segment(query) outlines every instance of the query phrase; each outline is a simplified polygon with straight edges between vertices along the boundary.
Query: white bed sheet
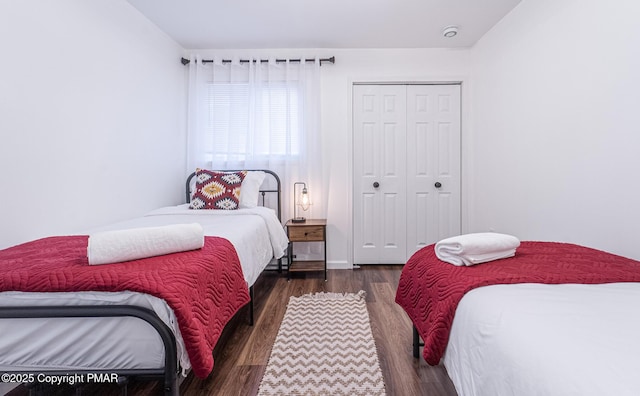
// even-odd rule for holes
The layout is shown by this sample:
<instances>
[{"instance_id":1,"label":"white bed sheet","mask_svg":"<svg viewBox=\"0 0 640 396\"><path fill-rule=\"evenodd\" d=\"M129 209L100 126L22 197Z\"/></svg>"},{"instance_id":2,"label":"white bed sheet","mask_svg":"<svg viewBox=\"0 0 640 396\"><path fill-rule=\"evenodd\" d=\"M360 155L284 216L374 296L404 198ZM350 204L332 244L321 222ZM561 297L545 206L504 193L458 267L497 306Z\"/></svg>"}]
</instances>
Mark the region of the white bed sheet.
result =
<instances>
[{"instance_id":1,"label":"white bed sheet","mask_svg":"<svg viewBox=\"0 0 640 396\"><path fill-rule=\"evenodd\" d=\"M463 297L457 309L444 359L444 364L460 396L480 396L577 395L581 396L598 395L640 395L640 343L638 339L640 330L640 283L613 283L597 285L564 284L560 285L525 284L488 286L473 290Z\"/></svg>"},{"instance_id":2,"label":"white bed sheet","mask_svg":"<svg viewBox=\"0 0 640 396\"><path fill-rule=\"evenodd\" d=\"M164 366L164 349L160 338L152 327L139 319L131 318L104 318L60 319L53 318L33 320L0 320L0 370L28 370L45 366L51 369L106 369L116 367L123 369L159 368ZM185 223L200 223L203 227L205 235L227 238L234 246L240 261L245 279L251 287L273 257L283 257L289 242L281 224L272 209L260 207L230 211L214 210L190 210L186 204L155 210L142 217L90 230L92 232ZM123 304L138 305L152 309L175 333L179 359L184 375L191 366L172 309L162 300L146 294L125 291L108 293L88 292L64 293L36 293L6 292L0 293L0 305L50 305ZM39 351L35 358L33 351Z\"/></svg>"}]
</instances>

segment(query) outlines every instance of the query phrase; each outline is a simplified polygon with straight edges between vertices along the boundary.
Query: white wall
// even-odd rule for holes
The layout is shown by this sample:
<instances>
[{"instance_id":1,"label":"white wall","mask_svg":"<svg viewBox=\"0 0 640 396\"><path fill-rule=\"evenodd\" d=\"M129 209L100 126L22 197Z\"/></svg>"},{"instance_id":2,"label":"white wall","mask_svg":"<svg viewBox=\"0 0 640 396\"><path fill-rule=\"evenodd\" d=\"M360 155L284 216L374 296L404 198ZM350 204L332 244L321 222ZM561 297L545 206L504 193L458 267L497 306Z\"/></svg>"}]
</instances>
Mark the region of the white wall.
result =
<instances>
[{"instance_id":1,"label":"white wall","mask_svg":"<svg viewBox=\"0 0 640 396\"><path fill-rule=\"evenodd\" d=\"M351 164L352 142L351 107L351 87L353 82L462 81L469 75L470 51L466 49L319 49L225 50L209 50L193 50L207 59L216 55L224 58L253 56L266 58L270 56L295 58L304 57L336 57L336 65L326 64L321 67L321 91L323 150L324 172L329 181L329 191L322 196L328 196L328 267L333 268L350 268L352 263L351 196ZM294 181L282 181L291 185ZM463 85L463 100L466 91ZM463 126L463 141L465 133Z\"/></svg>"},{"instance_id":2,"label":"white wall","mask_svg":"<svg viewBox=\"0 0 640 396\"><path fill-rule=\"evenodd\" d=\"M598 0L525 0L478 42L472 50L473 65L472 82L472 155L470 231L492 230L513 233L522 239L553 240L580 243L640 260L640 187L638 183L640 135L637 128L640 124L640 25L636 19L640 14L640 4L632 0L605 2Z\"/></svg>"},{"instance_id":3,"label":"white wall","mask_svg":"<svg viewBox=\"0 0 640 396\"><path fill-rule=\"evenodd\" d=\"M178 203L182 196L182 184L185 173L184 70L179 60L183 50L124 0L23 0L0 2L0 47L2 51L0 62L0 249L46 235L82 232L87 228L137 215L161 205Z\"/></svg>"}]
</instances>

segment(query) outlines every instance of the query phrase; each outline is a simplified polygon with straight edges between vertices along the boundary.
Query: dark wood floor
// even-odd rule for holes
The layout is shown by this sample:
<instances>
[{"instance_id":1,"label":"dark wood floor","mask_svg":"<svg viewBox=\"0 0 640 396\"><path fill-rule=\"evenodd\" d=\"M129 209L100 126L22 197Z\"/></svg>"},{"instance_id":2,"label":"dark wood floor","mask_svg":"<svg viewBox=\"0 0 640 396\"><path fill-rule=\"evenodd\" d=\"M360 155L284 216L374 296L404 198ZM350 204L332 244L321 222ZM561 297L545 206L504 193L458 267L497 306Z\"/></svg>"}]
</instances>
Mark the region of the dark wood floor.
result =
<instances>
[{"instance_id":1,"label":"dark wood floor","mask_svg":"<svg viewBox=\"0 0 640 396\"><path fill-rule=\"evenodd\" d=\"M215 351L215 368L206 380L202 380L190 374L183 382L180 389L181 395L256 395L257 391L269 357L270 351L286 308L289 297L321 291L338 292L355 292L365 289L372 329L377 347L388 395L456 396L456 392L443 366L430 366L423 361L412 358L412 344L411 323L402 309L394 302L395 294L402 266L367 266L359 269L349 270L329 270L326 283L320 273L296 273L291 281L287 281L286 277L274 271L265 272L255 285L255 326L249 326L245 320L238 320L226 335L223 346ZM128 385L126 394L138 396L163 394L158 382L135 382ZM84 389L82 395L118 395L125 394L123 389L106 385L96 389ZM51 388L38 394L75 394L75 390L58 388L56 393ZM25 389L19 389L9 394L15 396L29 394Z\"/></svg>"}]
</instances>

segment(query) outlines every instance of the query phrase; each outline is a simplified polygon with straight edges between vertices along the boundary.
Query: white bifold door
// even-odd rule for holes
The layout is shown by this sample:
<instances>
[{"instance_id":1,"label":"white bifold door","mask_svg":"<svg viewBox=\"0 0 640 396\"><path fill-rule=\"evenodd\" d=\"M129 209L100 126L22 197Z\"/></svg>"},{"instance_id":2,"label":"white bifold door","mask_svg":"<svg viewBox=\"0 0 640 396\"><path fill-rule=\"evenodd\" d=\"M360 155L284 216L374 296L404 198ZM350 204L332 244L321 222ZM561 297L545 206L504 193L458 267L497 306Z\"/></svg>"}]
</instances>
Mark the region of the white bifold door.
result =
<instances>
[{"instance_id":1,"label":"white bifold door","mask_svg":"<svg viewBox=\"0 0 640 396\"><path fill-rule=\"evenodd\" d=\"M443 238L459 234L461 229L460 166L461 161L460 144L460 84L434 85L368 85L355 84L353 88L353 186L354 264L402 264L419 249Z\"/></svg>"}]
</instances>

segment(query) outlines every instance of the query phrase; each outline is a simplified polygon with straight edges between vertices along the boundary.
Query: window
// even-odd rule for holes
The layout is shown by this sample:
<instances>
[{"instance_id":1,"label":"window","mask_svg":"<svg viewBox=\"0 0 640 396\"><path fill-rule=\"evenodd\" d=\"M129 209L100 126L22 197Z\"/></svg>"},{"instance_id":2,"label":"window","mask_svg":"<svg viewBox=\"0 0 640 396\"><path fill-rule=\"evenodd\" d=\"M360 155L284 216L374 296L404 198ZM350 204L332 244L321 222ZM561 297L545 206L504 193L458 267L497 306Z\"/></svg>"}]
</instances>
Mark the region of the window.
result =
<instances>
[{"instance_id":1,"label":"window","mask_svg":"<svg viewBox=\"0 0 640 396\"><path fill-rule=\"evenodd\" d=\"M310 189L312 201L326 203L322 198L325 182L323 178L320 103L320 62L286 62L250 60L243 62L238 57L229 62L214 57L213 62L205 62L193 55L189 65L186 158L187 169L268 169L274 171L283 182L282 206L285 211L292 207L290 189L294 182L301 180L314 187ZM326 208L314 203L314 216L325 216Z\"/></svg>"},{"instance_id":2,"label":"window","mask_svg":"<svg viewBox=\"0 0 640 396\"><path fill-rule=\"evenodd\" d=\"M242 161L249 159L258 160L267 158L294 159L300 155L301 147L301 122L299 114L300 105L298 84L290 82L269 82L253 88L247 83L209 83L207 91L207 109L208 113L207 132L212 143L209 155L214 163Z\"/></svg>"}]
</instances>

